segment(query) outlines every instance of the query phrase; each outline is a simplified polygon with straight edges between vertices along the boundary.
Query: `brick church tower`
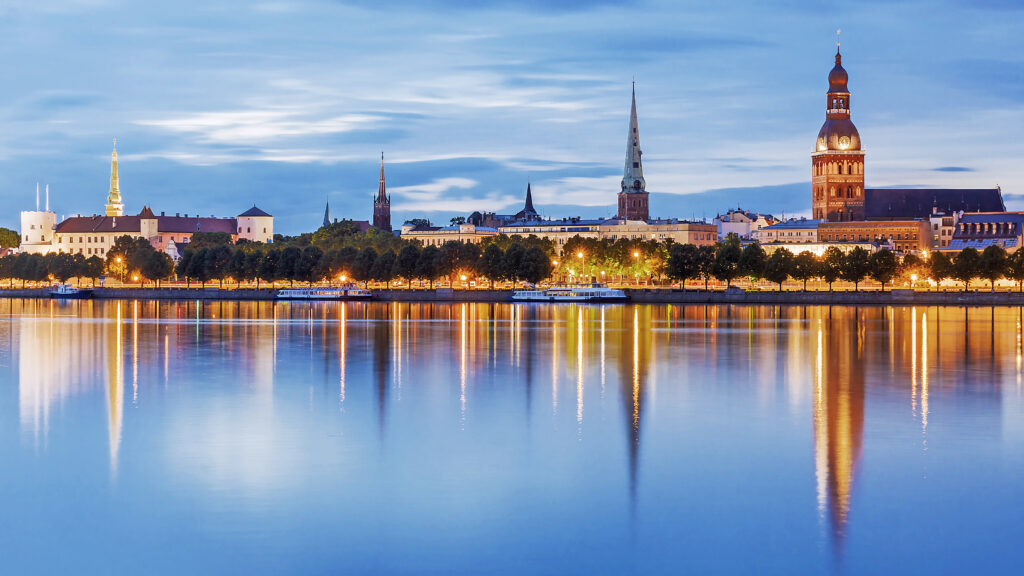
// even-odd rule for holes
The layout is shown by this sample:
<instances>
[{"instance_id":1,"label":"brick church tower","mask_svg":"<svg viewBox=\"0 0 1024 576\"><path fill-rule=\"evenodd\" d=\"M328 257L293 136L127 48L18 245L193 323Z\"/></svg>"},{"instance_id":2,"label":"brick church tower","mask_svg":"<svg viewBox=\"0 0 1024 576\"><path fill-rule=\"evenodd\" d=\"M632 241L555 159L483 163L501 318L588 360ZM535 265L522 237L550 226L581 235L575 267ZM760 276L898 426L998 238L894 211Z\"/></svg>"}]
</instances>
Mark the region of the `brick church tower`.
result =
<instances>
[{"instance_id":1,"label":"brick church tower","mask_svg":"<svg viewBox=\"0 0 1024 576\"><path fill-rule=\"evenodd\" d=\"M621 184L621 190L618 196L618 208L617 217L621 220L649 220L649 199L643 174L642 161L642 152L639 144L638 125L634 83L625 163L624 174Z\"/></svg>"},{"instance_id":2,"label":"brick church tower","mask_svg":"<svg viewBox=\"0 0 1024 576\"><path fill-rule=\"evenodd\" d=\"M815 151L812 155L812 172L813 218L830 221L846 221L863 220L865 216L864 164L865 156L858 131L850 119L850 93L848 87L848 75L841 63L841 55L837 49L834 66L829 75L829 89L827 93L826 119L818 135Z\"/></svg>"},{"instance_id":3,"label":"brick church tower","mask_svg":"<svg viewBox=\"0 0 1024 576\"><path fill-rule=\"evenodd\" d=\"M390 204L390 198L386 192L383 158L383 152L381 158L381 166L378 192L374 200L373 219L373 227L388 232L392 231L391 223Z\"/></svg>"}]
</instances>

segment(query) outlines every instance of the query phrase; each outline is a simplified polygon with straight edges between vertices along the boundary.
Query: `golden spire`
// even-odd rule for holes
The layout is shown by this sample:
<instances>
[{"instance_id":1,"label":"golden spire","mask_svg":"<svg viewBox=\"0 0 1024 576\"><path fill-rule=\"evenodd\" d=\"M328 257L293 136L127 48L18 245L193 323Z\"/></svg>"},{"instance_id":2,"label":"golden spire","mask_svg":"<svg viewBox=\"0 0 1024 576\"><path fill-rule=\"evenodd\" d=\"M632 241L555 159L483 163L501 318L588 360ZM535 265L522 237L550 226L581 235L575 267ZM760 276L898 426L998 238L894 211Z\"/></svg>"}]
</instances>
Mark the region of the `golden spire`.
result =
<instances>
[{"instance_id":1,"label":"golden spire","mask_svg":"<svg viewBox=\"0 0 1024 576\"><path fill-rule=\"evenodd\" d=\"M106 216L123 216L124 209L119 188L118 163L116 145L116 137L113 141L114 146L112 154L111 166L110 187L106 207Z\"/></svg>"}]
</instances>

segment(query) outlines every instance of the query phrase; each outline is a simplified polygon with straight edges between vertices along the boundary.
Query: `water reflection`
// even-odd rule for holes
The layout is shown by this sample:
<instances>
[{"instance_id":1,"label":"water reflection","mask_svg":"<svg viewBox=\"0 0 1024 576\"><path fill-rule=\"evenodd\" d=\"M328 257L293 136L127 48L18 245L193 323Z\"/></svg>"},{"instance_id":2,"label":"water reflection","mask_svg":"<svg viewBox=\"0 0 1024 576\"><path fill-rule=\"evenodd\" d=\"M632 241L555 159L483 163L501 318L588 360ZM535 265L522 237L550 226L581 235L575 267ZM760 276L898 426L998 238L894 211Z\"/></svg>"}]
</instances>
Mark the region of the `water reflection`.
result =
<instances>
[{"instance_id":1,"label":"water reflection","mask_svg":"<svg viewBox=\"0 0 1024 576\"><path fill-rule=\"evenodd\" d=\"M112 481L146 467L187 484L247 495L277 495L303 483L309 471L368 471L367 460L379 461L384 481L415 491L404 463L435 459L457 468L450 475L471 478L483 467L497 471L487 481L528 495L519 474L545 488L574 477L579 498L598 488L604 502L621 502L640 526L651 519L695 472L720 465L705 444L741 460L745 449L772 452L787 465L768 463L746 473L791 479L808 513L816 511L834 557L846 556L864 530L857 511L869 501L891 497L870 489L862 477L924 458L946 446L953 427L969 422L970 439L1001 439L1004 394L1021 395L1023 309L688 306L556 306L513 304L189 302L0 300L4 330L0 354L15 375L21 443L44 456L51 451L50 429L66 420L105 436L104 450L84 450L82 456L102 462ZM787 413L801 443L767 425ZM456 481L447 476L430 487L439 492ZM718 470L723 482L734 481L736 469ZM897 451L904 461L886 460Z\"/></svg>"}]
</instances>

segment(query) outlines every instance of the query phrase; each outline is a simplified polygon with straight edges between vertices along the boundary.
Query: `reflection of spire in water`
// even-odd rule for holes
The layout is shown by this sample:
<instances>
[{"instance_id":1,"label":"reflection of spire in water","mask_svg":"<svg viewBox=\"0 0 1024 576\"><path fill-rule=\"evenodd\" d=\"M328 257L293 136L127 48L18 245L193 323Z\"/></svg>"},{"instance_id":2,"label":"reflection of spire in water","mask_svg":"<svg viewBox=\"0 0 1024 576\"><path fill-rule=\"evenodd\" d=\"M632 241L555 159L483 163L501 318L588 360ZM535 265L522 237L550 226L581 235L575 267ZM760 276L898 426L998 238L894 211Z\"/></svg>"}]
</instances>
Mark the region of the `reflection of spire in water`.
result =
<instances>
[{"instance_id":1,"label":"reflection of spire in water","mask_svg":"<svg viewBox=\"0 0 1024 576\"><path fill-rule=\"evenodd\" d=\"M133 302L132 344L132 368L133 404L137 404L138 396L138 331L139 327L138 316L138 302L137 300Z\"/></svg>"},{"instance_id":2,"label":"reflection of spire in water","mask_svg":"<svg viewBox=\"0 0 1024 576\"><path fill-rule=\"evenodd\" d=\"M523 312L530 313L531 327L522 332L520 338L525 338L526 342L525 368L526 398L526 413L528 421L532 412L532 392L534 373L534 360L536 352L536 334L537 330L533 328L533 321L535 318L533 314L534 308L525 308L517 314L519 321L515 332L523 331L521 317ZM521 305L515 303L514 307L518 310Z\"/></svg>"},{"instance_id":3,"label":"reflection of spire in water","mask_svg":"<svg viewBox=\"0 0 1024 576\"><path fill-rule=\"evenodd\" d=\"M637 494L638 473L642 411L645 395L646 369L649 364L649 352L646 340L640 338L640 329L639 307L633 306L632 330L624 330L620 333L622 338L618 356L619 360L620 389L624 400L623 405L627 417L628 445L629 488L631 505L635 506ZM645 331L645 336L649 337L649 333Z\"/></svg>"},{"instance_id":4,"label":"reflection of spire in water","mask_svg":"<svg viewBox=\"0 0 1024 576\"><path fill-rule=\"evenodd\" d=\"M844 539L850 511L853 482L860 455L863 434L865 394L861 328L858 309L843 309L837 311L838 318L832 318L825 333L819 332L816 390L813 404L815 455L819 510L823 514L827 502L835 547L840 548ZM849 318L842 318L843 314L854 314L852 327Z\"/></svg>"},{"instance_id":5,"label":"reflection of spire in water","mask_svg":"<svg viewBox=\"0 0 1024 576\"><path fill-rule=\"evenodd\" d=\"M377 391L379 428L382 435L385 429L387 395L388 391L388 375L390 360L390 324L388 318L382 318L374 323L373 334L373 369Z\"/></svg>"},{"instance_id":6,"label":"reflection of spire in water","mask_svg":"<svg viewBox=\"0 0 1024 576\"><path fill-rule=\"evenodd\" d=\"M118 468L119 449L122 431L123 405L123 363L122 340L122 317L121 302L116 303L116 320L114 326L115 333L114 337L115 345L113 354L108 354L109 361L114 364L107 369L110 379L108 385L108 428L111 474L116 475Z\"/></svg>"}]
</instances>

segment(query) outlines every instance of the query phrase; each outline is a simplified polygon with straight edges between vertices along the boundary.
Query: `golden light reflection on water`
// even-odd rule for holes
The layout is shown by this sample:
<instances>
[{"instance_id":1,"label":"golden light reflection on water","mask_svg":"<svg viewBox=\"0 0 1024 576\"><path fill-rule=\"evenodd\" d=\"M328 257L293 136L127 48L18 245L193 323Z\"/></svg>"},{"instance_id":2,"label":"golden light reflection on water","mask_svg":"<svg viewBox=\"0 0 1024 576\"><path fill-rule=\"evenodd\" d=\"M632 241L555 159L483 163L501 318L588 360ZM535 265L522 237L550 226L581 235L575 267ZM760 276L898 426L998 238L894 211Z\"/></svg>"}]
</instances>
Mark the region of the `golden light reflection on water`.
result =
<instances>
[{"instance_id":1,"label":"golden light reflection on water","mask_svg":"<svg viewBox=\"0 0 1024 576\"><path fill-rule=\"evenodd\" d=\"M814 491L807 503L817 508L823 524L841 546L855 513L855 485L865 445L865 416L871 409L867 387L894 395L916 435L942 425L942 401L965 389L1000 399L999 381L1015 382L1019 393L1022 370L1022 309L675 306L535 306L516 304L361 303L278 304L263 302L74 302L3 300L0 305L9 326L8 353L17 359L19 411L22 433L43 450L55 409L104 385L110 470L115 477L123 454L125 362L131 360L132 401L143 407L152 382L178 386L173 377L196 360L199 349L216 351L217 358L241 366L238 385L254 390L253 417L272 419L275 374L294 368L295 357L284 354L299 341L302 357L321 362L333 403L355 407L373 386L381 436L387 427L387 404L419 388L437 386L447 390L454 407L439 418L455 418L464 430L482 394L498 394L502 387L480 386L480 379L504 370L526 393L526 421L531 417L534 370L543 381L547 356L551 364L551 419L573 422L580 439L586 414L588 434L600 424L607 383L623 440L616 449L626 450L625 477L633 503L640 493L641 439L655 397L714 385L764 400L781 393L812 428ZM275 467L270 463L241 468L253 475ZM558 413L559 401L576 403L576 412ZM131 347L125 342L126 314L131 313ZM369 384L358 369L367 365L375 377ZM424 361L438 368L438 374L421 372ZM560 379L574 377L577 385L559 388ZM978 370L989 375L989 383L977 381ZM659 406L663 418L678 418ZM654 391L654 378L660 378L662 390Z\"/></svg>"}]
</instances>

